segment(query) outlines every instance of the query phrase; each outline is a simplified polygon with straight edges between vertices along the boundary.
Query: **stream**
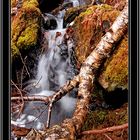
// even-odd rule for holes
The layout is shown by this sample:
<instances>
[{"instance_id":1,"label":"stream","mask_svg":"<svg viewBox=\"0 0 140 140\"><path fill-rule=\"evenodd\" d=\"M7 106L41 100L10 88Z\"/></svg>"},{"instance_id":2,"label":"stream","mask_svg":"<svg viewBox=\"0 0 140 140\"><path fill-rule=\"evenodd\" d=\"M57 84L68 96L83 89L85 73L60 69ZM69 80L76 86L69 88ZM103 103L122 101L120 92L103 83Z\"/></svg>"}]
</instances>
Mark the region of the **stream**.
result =
<instances>
[{"instance_id":1,"label":"stream","mask_svg":"<svg viewBox=\"0 0 140 140\"><path fill-rule=\"evenodd\" d=\"M38 62L37 71L35 77L35 79L31 79L26 83L28 83L26 87L24 88L27 92L28 97L29 96L35 96L37 95L48 96L52 95L62 86L69 80L73 78L77 73L76 66L75 67L74 48L74 43L72 39L68 36L67 32L67 28L63 28L63 18L65 14L65 9L61 11L55 16L48 13L43 14L45 22L46 20L47 22L48 18L53 19L48 22L49 24L54 23L47 30L43 28L42 32L44 35L45 41L47 42L45 47L47 48L45 52L44 53L40 55ZM31 102L26 102L24 106L23 112L18 116L19 111L18 109L14 112L11 115L11 124L22 127L30 128L34 128L40 130L42 130L46 128L47 116L48 110L47 112L48 107L44 102L34 101L33 102L29 101ZM65 96L56 103L53 106L51 118L50 125L51 126L55 124L60 124L64 119L72 117L76 104L76 89L75 89L69 93L72 93L70 94ZM80 5L79 1L77 0L71 0L72 4L73 2L73 7L76 7ZM84 4L81 0L81 5ZM55 22L52 21L57 21Z\"/></svg>"}]
</instances>

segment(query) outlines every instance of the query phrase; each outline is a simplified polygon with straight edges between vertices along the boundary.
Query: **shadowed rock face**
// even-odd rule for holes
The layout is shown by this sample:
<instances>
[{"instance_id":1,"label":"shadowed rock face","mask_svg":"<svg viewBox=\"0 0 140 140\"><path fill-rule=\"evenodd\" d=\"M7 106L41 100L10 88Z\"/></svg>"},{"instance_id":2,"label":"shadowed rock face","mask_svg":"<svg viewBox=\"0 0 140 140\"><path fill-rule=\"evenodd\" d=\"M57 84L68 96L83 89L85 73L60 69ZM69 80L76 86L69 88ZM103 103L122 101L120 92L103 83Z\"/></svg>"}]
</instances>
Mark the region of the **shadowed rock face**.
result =
<instances>
[{"instance_id":1,"label":"shadowed rock face","mask_svg":"<svg viewBox=\"0 0 140 140\"><path fill-rule=\"evenodd\" d=\"M39 3L39 7L42 12L49 12L53 10L54 9L60 5L58 4L62 4L63 2L63 0L40 0Z\"/></svg>"}]
</instances>

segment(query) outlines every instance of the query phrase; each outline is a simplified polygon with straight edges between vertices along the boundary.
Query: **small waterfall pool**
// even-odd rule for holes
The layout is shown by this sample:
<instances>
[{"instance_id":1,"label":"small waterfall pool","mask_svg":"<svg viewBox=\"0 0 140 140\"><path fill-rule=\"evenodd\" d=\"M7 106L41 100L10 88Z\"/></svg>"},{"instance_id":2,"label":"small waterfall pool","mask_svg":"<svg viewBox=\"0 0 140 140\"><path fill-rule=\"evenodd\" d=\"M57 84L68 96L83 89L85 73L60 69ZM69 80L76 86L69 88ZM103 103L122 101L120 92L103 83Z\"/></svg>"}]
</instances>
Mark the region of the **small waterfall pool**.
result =
<instances>
[{"instance_id":1,"label":"small waterfall pool","mask_svg":"<svg viewBox=\"0 0 140 140\"><path fill-rule=\"evenodd\" d=\"M57 16L54 16L48 13L44 13L44 19L48 21L48 17L50 17L55 20L56 20L57 25L55 29L52 26L50 30L43 30L44 37L47 42L46 46L46 51L42 54L39 57L37 70L35 78L28 81L28 85L25 88L26 91L28 96L39 95L48 96L52 95L62 86L67 82L65 81L72 79L73 76L76 75L76 69L74 59L74 51L73 53L74 45L73 40L69 37L67 33L67 29L63 29L63 19L65 12L65 10L63 10L59 12ZM25 103L23 111L19 118L17 115L19 111L20 110L18 110L11 115L11 124L22 127L31 128L33 128L41 130L46 128L47 116L48 110L47 112L48 106L43 102L31 101ZM76 102L76 98L73 97L75 96L66 95L60 100L56 103L54 105L52 111L52 115L50 124L52 127L52 125L61 123L64 119L71 117L75 108ZM79 1L77 0L70 0L74 3L73 4L74 7L79 6ZM71 91L74 93L75 95L75 91Z\"/></svg>"}]
</instances>

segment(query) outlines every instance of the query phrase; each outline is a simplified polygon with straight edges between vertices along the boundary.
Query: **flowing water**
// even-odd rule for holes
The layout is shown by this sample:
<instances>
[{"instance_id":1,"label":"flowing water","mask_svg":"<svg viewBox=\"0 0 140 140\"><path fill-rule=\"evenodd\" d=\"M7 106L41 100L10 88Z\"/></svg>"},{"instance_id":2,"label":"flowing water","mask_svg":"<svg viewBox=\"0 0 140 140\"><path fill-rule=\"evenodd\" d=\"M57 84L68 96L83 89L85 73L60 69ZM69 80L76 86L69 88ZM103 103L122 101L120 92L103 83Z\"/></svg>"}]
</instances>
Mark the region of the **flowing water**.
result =
<instances>
[{"instance_id":1,"label":"flowing water","mask_svg":"<svg viewBox=\"0 0 140 140\"><path fill-rule=\"evenodd\" d=\"M49 16L55 19L57 23L57 28L53 30L44 30L44 36L47 41L47 46L46 44L47 51L41 55L38 62L38 66L36 74L35 79L31 79L28 83L28 86L25 88L28 93L27 95L31 96L34 95L39 95L48 96L53 95L55 91L56 91L62 86L76 74L76 69L73 60L74 62L74 55L73 51L74 45L73 41L71 38L67 38L68 36L66 32L66 29L63 28L63 19L65 12L65 10L59 12L57 16L53 17L55 16L48 14L49 13L44 14L44 18L47 18ZM17 119L17 113L19 112L15 112L11 115L12 119L11 123L18 126L29 128L41 129L45 129L47 119L47 115L48 111L47 110L48 106L45 103L41 102L34 101L32 102L27 102L25 103L23 113ZM65 118L71 117L75 108L76 102L76 98L72 97L74 96L67 95L60 100L56 103L54 105L52 111L52 115L50 124L52 125L61 123ZM73 4L74 7L79 6L79 1L77 0L70 0L74 3Z\"/></svg>"}]
</instances>

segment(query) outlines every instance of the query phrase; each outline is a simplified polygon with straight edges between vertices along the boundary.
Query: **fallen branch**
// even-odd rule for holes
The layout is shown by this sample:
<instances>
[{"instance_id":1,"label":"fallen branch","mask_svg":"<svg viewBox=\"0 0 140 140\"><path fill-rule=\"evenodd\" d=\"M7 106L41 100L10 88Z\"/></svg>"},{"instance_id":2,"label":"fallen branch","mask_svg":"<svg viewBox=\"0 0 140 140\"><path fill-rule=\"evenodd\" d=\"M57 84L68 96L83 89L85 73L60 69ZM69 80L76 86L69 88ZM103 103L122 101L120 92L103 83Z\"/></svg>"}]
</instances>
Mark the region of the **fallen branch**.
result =
<instances>
[{"instance_id":1,"label":"fallen branch","mask_svg":"<svg viewBox=\"0 0 140 140\"><path fill-rule=\"evenodd\" d=\"M11 97L11 101L22 100L23 99L25 101L42 101L46 103L49 103L47 102L51 101L52 97L50 96L23 96L22 98L20 97Z\"/></svg>"},{"instance_id":2,"label":"fallen branch","mask_svg":"<svg viewBox=\"0 0 140 140\"><path fill-rule=\"evenodd\" d=\"M19 100L30 101L42 101L46 103L50 102L51 100L51 104L52 103L56 102L64 96L79 84L79 76L77 76L79 75L75 76L72 80L68 81L67 82L63 87L61 87L59 91L55 93L53 94L55 95L49 96L38 96L34 94L36 96L29 96L15 97L11 97L11 101Z\"/></svg>"},{"instance_id":3,"label":"fallen branch","mask_svg":"<svg viewBox=\"0 0 140 140\"><path fill-rule=\"evenodd\" d=\"M116 126L108 127L103 129L97 130L98 129L92 130L84 131L81 133L82 135L95 134L100 134L110 132L119 130L123 129L127 129L128 127L128 123L125 124Z\"/></svg>"},{"instance_id":4,"label":"fallen branch","mask_svg":"<svg viewBox=\"0 0 140 140\"><path fill-rule=\"evenodd\" d=\"M22 102L19 113L18 112L18 117L23 110L24 104L23 96L21 91L13 81L11 80L12 85L13 84L20 94L21 98L20 96Z\"/></svg>"}]
</instances>

